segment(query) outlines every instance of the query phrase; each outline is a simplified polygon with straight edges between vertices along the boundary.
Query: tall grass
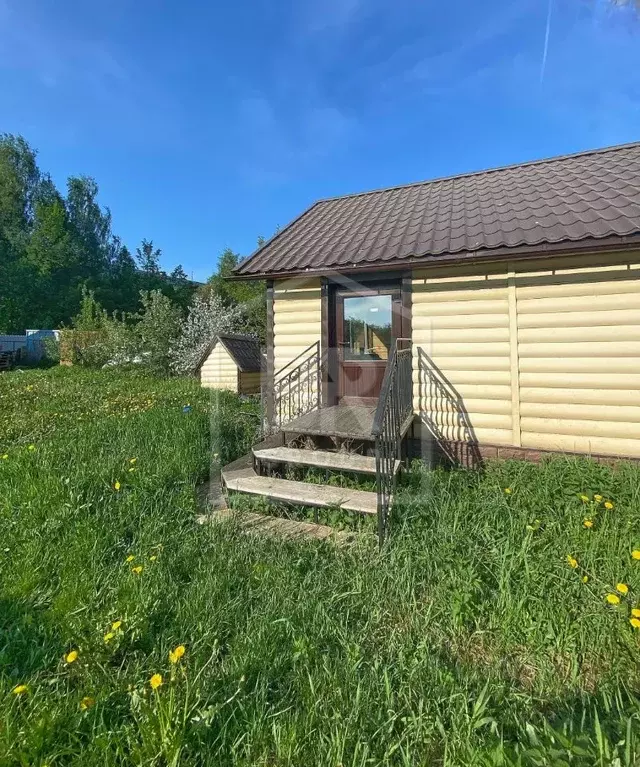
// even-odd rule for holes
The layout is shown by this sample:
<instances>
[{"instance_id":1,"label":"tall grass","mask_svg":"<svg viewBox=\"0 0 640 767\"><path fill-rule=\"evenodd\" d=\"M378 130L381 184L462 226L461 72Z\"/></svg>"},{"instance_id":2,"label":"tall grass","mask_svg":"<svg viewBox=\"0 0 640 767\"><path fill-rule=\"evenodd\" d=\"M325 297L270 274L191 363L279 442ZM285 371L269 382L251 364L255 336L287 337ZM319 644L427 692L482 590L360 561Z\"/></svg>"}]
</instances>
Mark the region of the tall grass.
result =
<instances>
[{"instance_id":1,"label":"tall grass","mask_svg":"<svg viewBox=\"0 0 640 767\"><path fill-rule=\"evenodd\" d=\"M483 474L415 468L400 494L391 543L379 554L366 537L351 547L246 537L231 525L196 526L196 485L208 476L214 451L224 463L248 449L254 428L249 406L228 395L212 399L193 382L64 369L0 375L0 765L355 765L634 764L640 756L639 639L629 611L640 602L640 563L631 556L640 546L640 470L628 464L613 470L586 460L557 459L538 466L516 462L490 465ZM605 601L620 582L630 589L615 606ZM185 655L173 665L168 653L183 644ZM161 674L162 685L152 690L152 675Z\"/></svg>"}]
</instances>

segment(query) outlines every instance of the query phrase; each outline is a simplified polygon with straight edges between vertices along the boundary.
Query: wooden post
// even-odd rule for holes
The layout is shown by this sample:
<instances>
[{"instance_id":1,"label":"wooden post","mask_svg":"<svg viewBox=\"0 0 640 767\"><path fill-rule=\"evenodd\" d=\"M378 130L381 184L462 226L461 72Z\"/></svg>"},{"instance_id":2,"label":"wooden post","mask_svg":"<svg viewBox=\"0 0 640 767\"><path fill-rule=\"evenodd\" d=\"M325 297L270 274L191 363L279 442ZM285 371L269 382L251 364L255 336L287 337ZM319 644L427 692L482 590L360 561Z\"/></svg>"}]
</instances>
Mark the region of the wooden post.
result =
<instances>
[{"instance_id":1,"label":"wooden post","mask_svg":"<svg viewBox=\"0 0 640 767\"><path fill-rule=\"evenodd\" d=\"M266 379L263 385L266 393L265 400L266 417L267 427L270 433L273 429L275 424L274 413L275 401L274 372L274 342L275 338L274 327L274 284L273 280L267 280L267 323L266 332L267 358Z\"/></svg>"},{"instance_id":2,"label":"wooden post","mask_svg":"<svg viewBox=\"0 0 640 767\"><path fill-rule=\"evenodd\" d=\"M330 315L329 294L330 286L327 278L322 278L321 283L321 338L319 354L321 362L320 372L321 372L320 392L318 393L319 399L319 407L327 407L330 403L330 395L329 386L330 356L331 354L329 333Z\"/></svg>"}]
</instances>

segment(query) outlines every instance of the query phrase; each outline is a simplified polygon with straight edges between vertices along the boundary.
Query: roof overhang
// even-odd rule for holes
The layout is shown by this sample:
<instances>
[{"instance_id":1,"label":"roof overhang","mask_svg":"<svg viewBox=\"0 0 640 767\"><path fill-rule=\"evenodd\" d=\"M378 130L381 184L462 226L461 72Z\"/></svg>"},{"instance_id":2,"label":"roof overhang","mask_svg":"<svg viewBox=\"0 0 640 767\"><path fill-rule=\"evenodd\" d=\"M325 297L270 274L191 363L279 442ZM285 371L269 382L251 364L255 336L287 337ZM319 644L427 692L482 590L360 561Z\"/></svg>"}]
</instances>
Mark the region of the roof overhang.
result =
<instances>
[{"instance_id":1,"label":"roof overhang","mask_svg":"<svg viewBox=\"0 0 640 767\"><path fill-rule=\"evenodd\" d=\"M640 248L640 233L630 235L607 237L599 239L590 238L583 240L499 248L435 255L410 256L405 259L359 265L342 266L338 269L325 268L266 272L262 273L231 275L223 279L232 281L269 280L296 277L329 277L335 274L351 274L394 271L401 269L430 268L446 265L468 265L505 262L516 260L553 258L561 255L565 256L607 252L617 252Z\"/></svg>"}]
</instances>

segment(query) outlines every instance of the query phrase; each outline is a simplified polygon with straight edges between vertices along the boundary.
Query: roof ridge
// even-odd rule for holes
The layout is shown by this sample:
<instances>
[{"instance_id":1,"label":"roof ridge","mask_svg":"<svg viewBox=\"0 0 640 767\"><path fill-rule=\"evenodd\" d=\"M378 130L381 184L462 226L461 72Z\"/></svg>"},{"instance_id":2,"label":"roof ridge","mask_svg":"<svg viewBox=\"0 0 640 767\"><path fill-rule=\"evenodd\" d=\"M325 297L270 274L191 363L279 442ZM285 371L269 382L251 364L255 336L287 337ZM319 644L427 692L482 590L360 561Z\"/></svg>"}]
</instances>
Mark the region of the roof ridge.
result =
<instances>
[{"instance_id":1,"label":"roof ridge","mask_svg":"<svg viewBox=\"0 0 640 767\"><path fill-rule=\"evenodd\" d=\"M365 196L437 183L499 172L507 170L547 164L559 161L612 152L635 147L640 147L640 141L631 142L586 150L582 150L577 152L515 163L477 170L464 172L448 176L444 176L369 190L317 199L305 212L305 213L317 204L352 198Z\"/></svg>"},{"instance_id":2,"label":"roof ridge","mask_svg":"<svg viewBox=\"0 0 640 767\"><path fill-rule=\"evenodd\" d=\"M216 337L219 338L230 338L236 340L250 340L258 342L258 339L254 336L246 334L230 333L218 333Z\"/></svg>"}]
</instances>

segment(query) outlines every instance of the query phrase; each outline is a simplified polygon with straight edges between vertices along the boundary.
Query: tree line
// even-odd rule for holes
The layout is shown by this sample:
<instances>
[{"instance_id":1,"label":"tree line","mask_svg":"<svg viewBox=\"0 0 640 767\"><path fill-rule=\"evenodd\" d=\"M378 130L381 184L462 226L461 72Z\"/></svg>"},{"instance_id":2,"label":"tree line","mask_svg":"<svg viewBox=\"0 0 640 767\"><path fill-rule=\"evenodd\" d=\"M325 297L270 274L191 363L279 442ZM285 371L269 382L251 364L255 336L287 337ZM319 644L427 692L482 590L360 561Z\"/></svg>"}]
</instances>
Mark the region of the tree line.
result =
<instances>
[{"instance_id":1,"label":"tree line","mask_svg":"<svg viewBox=\"0 0 640 767\"><path fill-rule=\"evenodd\" d=\"M157 290L165 296L185 315L196 294L206 298L216 294L225 306L247 303L242 322L243 329L261 337L264 333L263 285L226 284L222 279L239 262L239 256L228 249L222 254L217 271L204 286L190 281L180 264L168 273L160 267L161 250L150 240L144 239L133 255L113 231L110 211L98 203L98 185L94 179L84 176L69 176L64 194L57 188L49 175L38 167L36 152L22 136L0 135L0 333L24 333L26 328L57 328L70 325L80 310L84 296L90 293L107 314L134 317L141 308L141 296Z\"/></svg>"}]
</instances>

